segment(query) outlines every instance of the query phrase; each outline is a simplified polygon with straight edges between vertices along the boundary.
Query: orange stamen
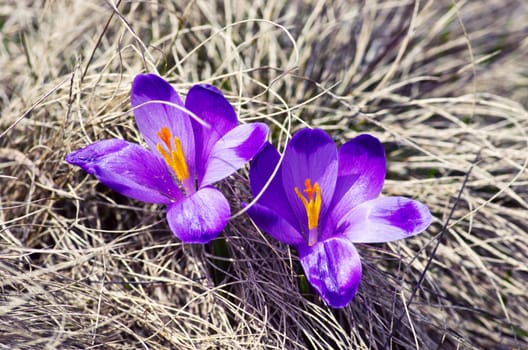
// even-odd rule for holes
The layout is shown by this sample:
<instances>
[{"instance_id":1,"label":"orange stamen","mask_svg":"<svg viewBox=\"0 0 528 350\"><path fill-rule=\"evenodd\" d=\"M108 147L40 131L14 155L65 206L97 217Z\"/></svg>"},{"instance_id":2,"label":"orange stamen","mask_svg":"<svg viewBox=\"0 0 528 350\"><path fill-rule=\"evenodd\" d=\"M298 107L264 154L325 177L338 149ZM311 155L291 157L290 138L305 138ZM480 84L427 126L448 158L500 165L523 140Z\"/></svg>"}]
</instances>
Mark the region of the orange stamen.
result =
<instances>
[{"instance_id":1,"label":"orange stamen","mask_svg":"<svg viewBox=\"0 0 528 350\"><path fill-rule=\"evenodd\" d=\"M165 144L169 149L171 148L170 141L171 137L171 133L169 129L167 127L163 127L157 134L158 136Z\"/></svg>"},{"instance_id":2,"label":"orange stamen","mask_svg":"<svg viewBox=\"0 0 528 350\"><path fill-rule=\"evenodd\" d=\"M157 149L163 157L168 165L174 172L176 176L181 183L185 185L190 176L187 164L184 155L183 149L179 137L174 137L174 147L172 146L171 141L172 134L167 127L163 127L157 134L159 138L163 141L167 149L166 151L159 142L157 145Z\"/></svg>"},{"instance_id":3,"label":"orange stamen","mask_svg":"<svg viewBox=\"0 0 528 350\"><path fill-rule=\"evenodd\" d=\"M305 187L304 191L307 195L308 199L299 191L298 186L294 189L297 195L303 203L307 214L308 222L308 226L309 230L315 230L318 226L318 222L322 201L321 191L318 183L317 182L312 186L310 179L305 179Z\"/></svg>"}]
</instances>

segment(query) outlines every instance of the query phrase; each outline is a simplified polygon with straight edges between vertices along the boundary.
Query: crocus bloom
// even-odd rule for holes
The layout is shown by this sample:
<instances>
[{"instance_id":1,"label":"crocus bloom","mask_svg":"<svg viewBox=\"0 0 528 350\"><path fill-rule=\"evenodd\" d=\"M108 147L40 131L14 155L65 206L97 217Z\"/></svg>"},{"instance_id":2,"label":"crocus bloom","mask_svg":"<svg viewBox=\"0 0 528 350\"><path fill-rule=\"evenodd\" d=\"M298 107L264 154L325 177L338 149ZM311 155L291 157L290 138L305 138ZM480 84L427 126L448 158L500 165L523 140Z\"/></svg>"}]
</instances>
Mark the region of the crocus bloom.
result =
<instances>
[{"instance_id":1,"label":"crocus bloom","mask_svg":"<svg viewBox=\"0 0 528 350\"><path fill-rule=\"evenodd\" d=\"M268 128L264 123L239 124L235 111L219 90L209 85L195 85L189 91L184 105L175 90L161 77L151 74L137 75L132 85L131 100L137 125L149 148L145 148L137 144L118 139L110 139L99 141L73 152L65 158L68 163L79 166L88 173L96 176L103 184L124 195L147 202L167 205L167 219L172 232L185 243L205 243L216 237L225 227L230 216L230 209L227 199L212 184L227 177L240 168L264 146ZM200 118L201 123L190 117L184 110L190 111Z\"/></svg>"},{"instance_id":2,"label":"crocus bloom","mask_svg":"<svg viewBox=\"0 0 528 350\"><path fill-rule=\"evenodd\" d=\"M251 163L250 176L251 193L256 196L264 189L262 195L247 211L258 227L280 241L294 246L297 250L307 279L328 305L337 308L346 306L357 292L362 273L361 262L354 243L386 242L411 236L425 230L431 222L431 214L426 206L416 201L402 197L379 197L384 181L386 170L384 149L378 139L369 135L360 135L344 144L338 151L332 139L320 129L303 129L294 135L287 146L279 169L267 188L265 186L279 161L280 155L272 145L268 144Z\"/></svg>"}]
</instances>

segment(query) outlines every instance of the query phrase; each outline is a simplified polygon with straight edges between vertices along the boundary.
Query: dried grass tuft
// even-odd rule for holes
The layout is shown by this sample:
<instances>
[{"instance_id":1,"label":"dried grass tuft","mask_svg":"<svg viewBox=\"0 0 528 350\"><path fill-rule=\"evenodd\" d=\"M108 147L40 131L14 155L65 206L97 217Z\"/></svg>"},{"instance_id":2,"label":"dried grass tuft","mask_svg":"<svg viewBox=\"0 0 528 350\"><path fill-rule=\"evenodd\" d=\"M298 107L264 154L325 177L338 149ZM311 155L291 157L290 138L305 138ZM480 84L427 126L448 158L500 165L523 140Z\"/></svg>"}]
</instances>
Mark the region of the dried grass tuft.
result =
<instances>
[{"instance_id":1,"label":"dried grass tuft","mask_svg":"<svg viewBox=\"0 0 528 350\"><path fill-rule=\"evenodd\" d=\"M455 1L281 1L101 2L41 1L7 1L0 4L0 273L0 349L163 349L519 349L527 347L528 207L528 119L527 6L522 0ZM340 143L364 131L374 134L384 142L390 166L384 193L410 196L426 203L434 213L434 224L417 238L385 245L361 245L365 273L358 296L347 309L329 310L315 295L302 295L299 276L302 272L295 252L258 231L243 214L233 219L220 239L210 246L183 245L168 231L163 208L123 198L63 161L66 154L95 140L116 137L142 143L130 112L129 93L132 77L143 71L158 72L169 79L183 95L193 83L208 82L220 87L234 104L243 123L260 119L272 125L271 141L282 148L292 132L305 125L322 127ZM249 200L246 175L243 171L221 184L236 214L242 200Z\"/></svg>"}]
</instances>

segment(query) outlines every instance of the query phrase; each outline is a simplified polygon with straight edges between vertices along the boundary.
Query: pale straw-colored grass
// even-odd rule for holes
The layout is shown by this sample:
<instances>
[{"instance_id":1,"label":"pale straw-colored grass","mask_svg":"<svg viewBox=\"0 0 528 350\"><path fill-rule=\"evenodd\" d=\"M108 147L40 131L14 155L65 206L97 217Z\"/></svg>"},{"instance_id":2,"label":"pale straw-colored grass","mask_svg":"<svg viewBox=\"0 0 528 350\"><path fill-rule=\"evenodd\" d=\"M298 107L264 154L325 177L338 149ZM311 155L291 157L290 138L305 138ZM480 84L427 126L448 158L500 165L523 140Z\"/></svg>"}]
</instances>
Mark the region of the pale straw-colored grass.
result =
<instances>
[{"instance_id":1,"label":"pale straw-colored grass","mask_svg":"<svg viewBox=\"0 0 528 350\"><path fill-rule=\"evenodd\" d=\"M0 8L0 349L491 349L524 349L528 341L528 268L528 177L527 173L528 91L528 7L523 0L452 1L245 1L74 1L3 1ZM221 88L234 105L242 122L265 121L272 127L270 140L282 149L289 136L302 125L325 128L340 144L362 132L373 133L385 143L389 171L384 194L410 196L428 204L435 218L431 228L414 238L389 244L359 246L365 272L358 296L346 309L330 310L314 294L303 295L296 252L258 231L241 211L241 202L250 200L245 170L219 185L229 198L235 216L215 245L185 246L169 232L162 207L137 202L114 193L91 177L64 162L64 155L95 140L116 137L142 143L130 111L129 92L133 77L142 71L157 72L169 79L183 96L192 83L207 82Z\"/></svg>"}]
</instances>

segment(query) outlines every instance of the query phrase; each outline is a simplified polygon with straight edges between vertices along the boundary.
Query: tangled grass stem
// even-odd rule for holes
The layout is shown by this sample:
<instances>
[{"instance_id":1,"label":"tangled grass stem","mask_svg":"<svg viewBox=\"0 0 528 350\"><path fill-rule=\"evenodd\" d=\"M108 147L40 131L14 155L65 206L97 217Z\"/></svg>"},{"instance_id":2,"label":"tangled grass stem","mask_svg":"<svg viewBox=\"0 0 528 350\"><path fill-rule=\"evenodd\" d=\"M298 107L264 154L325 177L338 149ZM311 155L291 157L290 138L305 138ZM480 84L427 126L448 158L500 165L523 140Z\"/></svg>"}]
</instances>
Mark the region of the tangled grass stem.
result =
<instances>
[{"instance_id":1,"label":"tangled grass stem","mask_svg":"<svg viewBox=\"0 0 528 350\"><path fill-rule=\"evenodd\" d=\"M527 257L528 245L528 113L527 8L523 0L405 2L383 1L207 1L107 2L23 0L0 4L0 238L0 348L211 349L366 349L496 349L524 349L528 341ZM96 140L113 137L143 143L133 121L129 97L131 81L139 72L156 72L156 66L181 94L197 83L210 83L220 88L235 107L241 123L263 121L272 127L270 141L281 151L293 132L306 125L325 129L339 144L365 131L382 140L389 164L384 194L411 197L427 204L435 218L427 232L405 242L359 246L364 273L357 298L344 310L330 310L304 285L296 252L259 231L246 217L240 203L250 201L246 170L220 183L235 216L214 246L195 249L172 237L161 208L124 198L64 162L65 155Z\"/></svg>"}]
</instances>

